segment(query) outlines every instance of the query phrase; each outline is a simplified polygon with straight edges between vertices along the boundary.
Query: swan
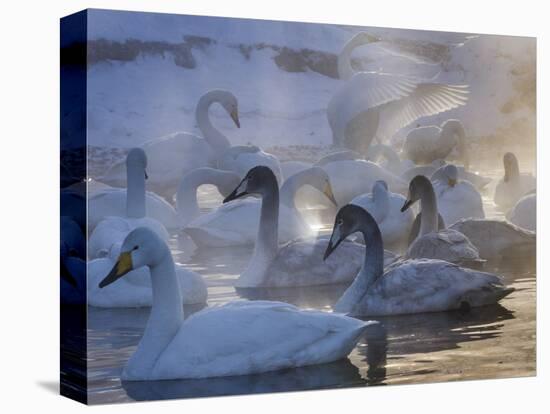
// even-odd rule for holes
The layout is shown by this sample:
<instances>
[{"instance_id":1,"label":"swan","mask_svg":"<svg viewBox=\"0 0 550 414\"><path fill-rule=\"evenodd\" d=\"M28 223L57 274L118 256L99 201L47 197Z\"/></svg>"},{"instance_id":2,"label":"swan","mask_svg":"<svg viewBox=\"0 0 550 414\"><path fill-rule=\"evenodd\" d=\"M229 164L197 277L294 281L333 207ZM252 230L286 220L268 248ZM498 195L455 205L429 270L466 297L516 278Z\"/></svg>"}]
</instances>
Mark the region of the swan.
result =
<instances>
[{"instance_id":1,"label":"swan","mask_svg":"<svg viewBox=\"0 0 550 414\"><path fill-rule=\"evenodd\" d=\"M484 262L479 256L478 251L465 235L455 230L447 229L438 230L439 225L437 200L430 180L424 176L417 176L410 183L408 197L401 210L403 212L410 208L416 201L420 200L421 206L421 214L419 235L410 245L407 252L407 258L416 258L439 259L454 263L468 265L477 265Z\"/></svg>"},{"instance_id":2,"label":"swan","mask_svg":"<svg viewBox=\"0 0 550 414\"><path fill-rule=\"evenodd\" d=\"M279 193L276 180L272 171L266 167L260 166L252 169L235 189L223 202L226 203L250 194L257 194L261 196L261 210L256 242L252 257L247 267L234 285L239 288L280 287L326 285L351 281L357 272L360 262L361 246L355 243L347 243L338 256L333 257L331 261L323 262L321 258L328 241L327 237L292 240L280 248L278 243L279 209Z\"/></svg>"},{"instance_id":3,"label":"swan","mask_svg":"<svg viewBox=\"0 0 550 414\"><path fill-rule=\"evenodd\" d=\"M463 125L459 120L453 119L449 119L440 126L430 126L418 127L410 131L407 135L404 143L403 150L407 157L412 160L415 164L428 164L436 160L444 159L451 153L454 148L458 149L459 155L467 169L469 165L469 156L466 143L465 132Z\"/></svg>"},{"instance_id":4,"label":"swan","mask_svg":"<svg viewBox=\"0 0 550 414\"><path fill-rule=\"evenodd\" d=\"M369 161L377 162L382 157L384 161L381 166L394 174L399 176L408 170L415 167L415 164L410 159L402 160L397 153L391 146L384 144L376 144L370 146L367 157Z\"/></svg>"},{"instance_id":5,"label":"swan","mask_svg":"<svg viewBox=\"0 0 550 414\"><path fill-rule=\"evenodd\" d=\"M527 230L536 231L536 193L532 193L525 196L520 199L513 208L507 215L508 219L514 224Z\"/></svg>"},{"instance_id":6,"label":"swan","mask_svg":"<svg viewBox=\"0 0 550 414\"><path fill-rule=\"evenodd\" d=\"M121 282L103 289L99 289L98 285L114 266L120 254L122 243L118 243L111 248L108 256L91 260L88 264L88 303L92 306L102 308L126 308L151 307L153 302L153 295L149 268L143 267L130 271ZM200 275L179 264L174 264L175 273L183 305L196 305L206 303L208 294L206 283Z\"/></svg>"},{"instance_id":7,"label":"swan","mask_svg":"<svg viewBox=\"0 0 550 414\"><path fill-rule=\"evenodd\" d=\"M251 245L255 243L260 217L261 201L255 197L231 203L225 204L210 212L202 215L185 226L184 230L193 240L197 246L209 246L218 247L238 245ZM304 220L295 205L296 192L305 185L309 185L322 192L331 202L335 203L331 185L327 175L324 170L318 167L313 167L296 174L285 181L280 191L281 197L281 206L279 210L279 241L284 242L300 237L315 235L314 231Z\"/></svg>"},{"instance_id":8,"label":"swan","mask_svg":"<svg viewBox=\"0 0 550 414\"><path fill-rule=\"evenodd\" d=\"M407 240L414 220L414 216L412 210L408 210L402 214L401 208L406 200L404 196L389 192L387 184L383 181L377 181L373 186L371 194L365 194L354 198L350 204L357 205L368 211L375 219L380 229L384 243L387 245L396 244Z\"/></svg>"},{"instance_id":9,"label":"swan","mask_svg":"<svg viewBox=\"0 0 550 414\"><path fill-rule=\"evenodd\" d=\"M241 178L236 172L220 170L208 167L202 167L191 171L184 175L178 188L176 196L176 205L180 226L184 227L195 219L200 216L200 211L197 198L197 190L202 185L208 184L216 186L218 190L223 196L227 196L240 182Z\"/></svg>"},{"instance_id":10,"label":"swan","mask_svg":"<svg viewBox=\"0 0 550 414\"><path fill-rule=\"evenodd\" d=\"M327 109L327 118L333 134L333 141L336 146L349 148L365 154L375 136L380 143L392 137L395 132L422 117L433 115L464 105L467 100L467 85L450 85L406 77L387 73L367 72L355 72L351 65L351 53L358 46L378 41L367 33L357 33L344 47L337 60L339 78L343 80L342 85L329 102Z\"/></svg>"},{"instance_id":11,"label":"swan","mask_svg":"<svg viewBox=\"0 0 550 414\"><path fill-rule=\"evenodd\" d=\"M146 169L148 160L145 151L140 148L134 148L128 154L126 162L127 166L127 177L128 187L126 193L126 215L123 217L107 217L96 225L89 239L88 246L88 254L91 259L107 254L112 245L122 241L128 232L138 227L149 227L162 237L165 241L169 239L169 234L163 225L158 221L152 218L146 216L146 193L145 189Z\"/></svg>"},{"instance_id":12,"label":"swan","mask_svg":"<svg viewBox=\"0 0 550 414\"><path fill-rule=\"evenodd\" d=\"M363 266L353 282L334 306L334 311L355 316L389 315L444 311L488 305L496 303L514 290L504 286L499 276L460 267L442 260L407 260L390 265L384 272L383 261L383 244L381 234L376 222L370 214L359 206L348 205L341 208L336 217L332 234L324 257L328 259L348 235L358 232L362 233L365 242Z\"/></svg>"},{"instance_id":13,"label":"swan","mask_svg":"<svg viewBox=\"0 0 550 414\"><path fill-rule=\"evenodd\" d=\"M530 174L524 173L520 173L519 165L517 157L513 153L509 152L503 156L504 172L505 170L504 176L497 184L494 195L494 202L501 208L506 210L512 208L519 199L529 192L536 189L536 178Z\"/></svg>"},{"instance_id":14,"label":"swan","mask_svg":"<svg viewBox=\"0 0 550 414\"><path fill-rule=\"evenodd\" d=\"M521 228L505 220L489 219L463 219L450 226L450 229L458 231L466 236L478 250L480 256L484 259L494 259L523 258L533 256L536 251L536 233Z\"/></svg>"},{"instance_id":15,"label":"swan","mask_svg":"<svg viewBox=\"0 0 550 414\"><path fill-rule=\"evenodd\" d=\"M69 250L68 245L61 240L60 253L60 274L61 278L60 283L60 299L62 304L80 305L86 303L86 285L87 281L86 276L86 263L85 259L73 255Z\"/></svg>"},{"instance_id":16,"label":"swan","mask_svg":"<svg viewBox=\"0 0 550 414\"><path fill-rule=\"evenodd\" d=\"M288 161L284 161L280 163L281 169L282 179L285 180L289 178L297 173L310 168L314 165L310 162L290 160Z\"/></svg>"},{"instance_id":17,"label":"swan","mask_svg":"<svg viewBox=\"0 0 550 414\"><path fill-rule=\"evenodd\" d=\"M147 174L149 161L145 151L140 148L134 148L128 153L126 159L126 182L127 188L117 188L113 187L101 188L94 191L87 189L90 196L88 202L88 228L93 231L99 223L109 217L124 217L127 213L128 204L141 203L142 191L145 192L145 206L146 216L159 222L167 229L177 229L180 225L178 214L168 202L153 192L145 191L145 185L143 179L152 180ZM92 187L97 187L95 179ZM143 214L139 210L138 215Z\"/></svg>"},{"instance_id":18,"label":"swan","mask_svg":"<svg viewBox=\"0 0 550 414\"><path fill-rule=\"evenodd\" d=\"M326 363L346 358L369 325L376 322L365 322L345 316L312 310L302 310L286 303L266 301L238 301L205 309L194 314L184 320L182 300L171 253L166 243L153 232L145 228L139 228L132 231L124 240L119 258L109 273L99 284L100 289L111 285L130 271L145 266L149 268L152 290L152 309L143 336L122 372L121 379L125 381L154 380L219 377L252 374L302 366Z\"/></svg>"},{"instance_id":19,"label":"swan","mask_svg":"<svg viewBox=\"0 0 550 414\"><path fill-rule=\"evenodd\" d=\"M483 190L492 180L477 173L466 170L463 166L455 165L458 174L458 178L470 182L477 190ZM431 175L427 175L432 182L439 180L445 181L445 168L447 164L443 161L439 160L440 161L435 161L431 165L441 164ZM412 175L411 179L416 175Z\"/></svg>"},{"instance_id":20,"label":"swan","mask_svg":"<svg viewBox=\"0 0 550 414\"><path fill-rule=\"evenodd\" d=\"M334 191L334 196L338 206L344 205L348 203L357 196L370 192L375 182L379 180L383 180L393 192L404 193L407 188L406 182L399 177L386 170L373 162L362 160L339 160L330 162L322 166L328 175Z\"/></svg>"},{"instance_id":21,"label":"swan","mask_svg":"<svg viewBox=\"0 0 550 414\"><path fill-rule=\"evenodd\" d=\"M433 185L437 200L438 210L445 222L451 224L463 218L485 218L485 214L483 208L482 197L470 181L460 180L457 167L452 164L448 164L441 169L441 174L437 170L432 179ZM439 179L434 180L434 176Z\"/></svg>"},{"instance_id":22,"label":"swan","mask_svg":"<svg viewBox=\"0 0 550 414\"><path fill-rule=\"evenodd\" d=\"M179 132L148 141L141 146L147 153L149 164L149 170L151 174L150 185L152 189L170 202L180 182L182 176L187 172L200 167L211 167L231 170L244 175L243 170L249 165L267 165L275 170L280 178L280 166L278 160L273 156L262 151L256 146L240 146L232 147L228 138L212 125L209 115L209 108L216 103L220 104L231 118L236 126L240 128L237 99L230 91L216 89L206 92L199 100L195 113L197 125L204 138L199 137L191 133ZM106 183L121 187L125 186L124 167L123 163L117 163L110 168L100 180Z\"/></svg>"}]
</instances>

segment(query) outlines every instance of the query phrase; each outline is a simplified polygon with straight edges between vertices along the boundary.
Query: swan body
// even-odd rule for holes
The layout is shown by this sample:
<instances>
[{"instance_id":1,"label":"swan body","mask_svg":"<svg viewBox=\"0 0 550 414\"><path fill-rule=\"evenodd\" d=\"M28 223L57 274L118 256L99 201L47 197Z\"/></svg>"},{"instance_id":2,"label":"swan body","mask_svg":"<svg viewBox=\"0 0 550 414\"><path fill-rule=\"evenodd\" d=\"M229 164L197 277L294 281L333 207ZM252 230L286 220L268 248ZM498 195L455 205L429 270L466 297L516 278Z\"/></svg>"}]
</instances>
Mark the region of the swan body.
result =
<instances>
[{"instance_id":1,"label":"swan body","mask_svg":"<svg viewBox=\"0 0 550 414\"><path fill-rule=\"evenodd\" d=\"M301 310L291 305L279 302L259 301L239 301L206 309L196 313L184 320L181 296L171 255L167 245L152 232L146 229L135 229L124 241L119 259L111 271L99 284L99 288L105 288L123 277L125 273L143 266L149 267L153 296L153 304L150 316L140 343L124 368L121 379L128 381L219 377L252 374L302 366L326 363L346 358L371 322L366 322L340 315L310 310Z\"/></svg>"},{"instance_id":2,"label":"swan body","mask_svg":"<svg viewBox=\"0 0 550 414\"><path fill-rule=\"evenodd\" d=\"M232 171L238 174L241 178L252 168L256 166L265 166L271 169L274 173L279 184L283 182L281 167L279 160L271 154L267 153L254 145L243 145L239 146L233 146L224 152L219 158L217 164L218 169Z\"/></svg>"},{"instance_id":3,"label":"swan body","mask_svg":"<svg viewBox=\"0 0 550 414\"><path fill-rule=\"evenodd\" d=\"M359 160L343 160L328 163L322 167L327 173L333 188L336 201L338 205L343 205L348 203L357 196L370 192L376 181L381 180L385 181L391 191L400 193L406 191L406 183L400 178L374 163L369 161Z\"/></svg>"},{"instance_id":4,"label":"swan body","mask_svg":"<svg viewBox=\"0 0 550 414\"><path fill-rule=\"evenodd\" d=\"M444 260L452 263L468 265L475 265L483 263L478 251L465 235L455 230L447 229L439 230L439 222L438 205L432 184L429 179L424 176L417 176L410 182L408 198L401 210L406 211L411 205L420 199L421 207L420 229L418 237L410 244L406 255L408 258L415 259L423 258Z\"/></svg>"},{"instance_id":5,"label":"swan body","mask_svg":"<svg viewBox=\"0 0 550 414\"><path fill-rule=\"evenodd\" d=\"M514 224L527 230L536 231L536 194L534 193L525 196L520 199L509 213L508 216L510 221Z\"/></svg>"},{"instance_id":6,"label":"swan body","mask_svg":"<svg viewBox=\"0 0 550 414\"><path fill-rule=\"evenodd\" d=\"M184 230L198 246L204 246L219 247L241 245L250 245L254 244L258 230L262 202L257 198L249 198L224 204L216 209L189 222ZM279 231L279 240L284 243L297 238L311 236L315 234L312 228L303 219L295 205L295 197L298 190L308 184L328 196L329 200L333 197L330 183L327 175L320 167L313 167L302 171L286 180L281 189L281 205L279 209L278 227Z\"/></svg>"},{"instance_id":7,"label":"swan body","mask_svg":"<svg viewBox=\"0 0 550 414\"><path fill-rule=\"evenodd\" d=\"M169 234L163 225L158 221L146 216L146 193L145 189L146 169L148 160L144 150L140 148L134 148L128 153L126 162L127 166L127 179L128 187L126 191L126 213L125 217L109 217L101 221L97 224L89 238L88 249L88 256L92 259L108 253L113 245L122 242L127 234L132 230L138 227L149 227L165 240L168 240Z\"/></svg>"},{"instance_id":8,"label":"swan body","mask_svg":"<svg viewBox=\"0 0 550 414\"><path fill-rule=\"evenodd\" d=\"M88 199L88 226L91 231L103 220L108 217L124 217L126 213L126 196L127 190L119 188L109 188L97 192ZM176 229L181 225L176 210L163 198L153 192L147 191L145 198L147 216L161 223L166 229Z\"/></svg>"},{"instance_id":9,"label":"swan body","mask_svg":"<svg viewBox=\"0 0 550 414\"><path fill-rule=\"evenodd\" d=\"M465 134L464 128L462 124L459 120L451 119L444 122L441 127L435 126L426 126L416 128L410 131L406 137L403 150L407 157L412 160L415 164L428 164L436 160L443 160L450 154L455 147L461 148L461 154L464 159L466 167L468 166L468 158L466 153Z\"/></svg>"},{"instance_id":10,"label":"swan body","mask_svg":"<svg viewBox=\"0 0 550 414\"><path fill-rule=\"evenodd\" d=\"M271 170L265 167L254 167L245 177L236 189L223 202L228 202L250 194L261 194L261 205L260 220L253 254L247 267L236 282L235 287L242 288L280 287L324 285L349 281L357 271L357 265L353 262L359 247L351 243L342 248L342 256L335 256L332 261L325 263L321 262L321 254L327 243L325 238L310 238L303 240L294 240L279 248L278 241L279 193L275 177Z\"/></svg>"},{"instance_id":11,"label":"swan body","mask_svg":"<svg viewBox=\"0 0 550 414\"><path fill-rule=\"evenodd\" d=\"M534 232L525 230L511 223L504 220L478 219L463 219L453 224L450 229L457 231L465 235L478 250L480 256L484 259L500 259L510 257L523 257L533 255L536 250L536 236Z\"/></svg>"},{"instance_id":12,"label":"swan body","mask_svg":"<svg viewBox=\"0 0 550 414\"><path fill-rule=\"evenodd\" d=\"M338 212L329 245L325 257L329 256L348 235L360 231L363 235L366 247L363 266L355 279L335 305L334 311L356 316L388 315L443 311L494 304L514 290L505 287L498 275L463 268L445 261L432 259L408 260L397 262L384 270L382 263L383 242L376 222L372 216L359 206L347 205Z\"/></svg>"},{"instance_id":13,"label":"swan body","mask_svg":"<svg viewBox=\"0 0 550 414\"><path fill-rule=\"evenodd\" d=\"M365 33L358 33L344 47L338 58L338 75L343 80L342 85L329 102L327 109L327 116L333 135L334 145L342 147L346 147L366 154L372 140L376 137L380 142L393 136L395 132L422 117L437 114L464 105L467 99L467 88L461 85L449 85L384 73L366 72L355 72L351 66L351 53L356 47L379 40Z\"/></svg>"},{"instance_id":14,"label":"swan body","mask_svg":"<svg viewBox=\"0 0 550 414\"><path fill-rule=\"evenodd\" d=\"M438 210L445 222L451 224L463 218L485 218L485 215L481 196L473 184L467 181L460 180L457 167L452 164L448 164L442 168L440 175L437 170L434 176L442 178L434 181L432 175L432 180L437 200Z\"/></svg>"},{"instance_id":15,"label":"swan body","mask_svg":"<svg viewBox=\"0 0 550 414\"><path fill-rule=\"evenodd\" d=\"M503 158L503 161L505 173L503 178L498 182L495 189L494 198L495 203L501 208L506 210L512 208L521 197L530 192L536 189L536 179L530 174L520 173L519 164L516 156L512 153L506 153Z\"/></svg>"},{"instance_id":16,"label":"swan body","mask_svg":"<svg viewBox=\"0 0 550 414\"><path fill-rule=\"evenodd\" d=\"M350 204L357 205L369 212L375 219L381 232L384 244L389 245L405 242L409 236L414 219L413 210L408 210L402 213L401 208L406 201L405 197L388 191L387 184L383 181L377 181L373 187L372 193L359 196L354 198Z\"/></svg>"},{"instance_id":17,"label":"swan body","mask_svg":"<svg viewBox=\"0 0 550 414\"><path fill-rule=\"evenodd\" d=\"M102 308L128 308L151 307L153 303L153 295L151 283L150 272L146 266L130 271L125 278L118 283L102 289L98 287L99 282L106 276L116 263L116 255L121 245L120 243L118 249L113 249L109 256L92 260L88 264L88 303L92 306ZM202 277L198 274L176 264L175 269L179 289L183 305L193 305L206 303L207 297L207 287Z\"/></svg>"},{"instance_id":18,"label":"swan body","mask_svg":"<svg viewBox=\"0 0 550 414\"><path fill-rule=\"evenodd\" d=\"M479 190L483 190L491 181L491 179L474 172L468 171L462 166L454 166L457 170L459 179L470 182L475 188ZM428 175L432 182L445 180L445 167L449 164L442 163L442 165L433 172L430 176ZM411 179L414 177L412 175Z\"/></svg>"},{"instance_id":19,"label":"swan body","mask_svg":"<svg viewBox=\"0 0 550 414\"><path fill-rule=\"evenodd\" d=\"M285 180L297 173L312 167L311 163L303 161L296 161L290 160L292 161L285 161L280 163L281 168L281 172L283 180Z\"/></svg>"}]
</instances>

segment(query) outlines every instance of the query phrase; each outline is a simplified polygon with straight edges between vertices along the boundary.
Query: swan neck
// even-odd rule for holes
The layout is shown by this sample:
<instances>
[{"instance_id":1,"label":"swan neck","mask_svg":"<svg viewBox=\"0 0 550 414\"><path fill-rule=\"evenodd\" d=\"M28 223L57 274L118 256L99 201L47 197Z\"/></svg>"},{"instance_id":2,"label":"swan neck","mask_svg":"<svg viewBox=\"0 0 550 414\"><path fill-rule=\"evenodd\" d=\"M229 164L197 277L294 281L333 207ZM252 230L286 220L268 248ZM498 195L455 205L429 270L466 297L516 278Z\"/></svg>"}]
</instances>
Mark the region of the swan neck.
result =
<instances>
[{"instance_id":1,"label":"swan neck","mask_svg":"<svg viewBox=\"0 0 550 414\"><path fill-rule=\"evenodd\" d=\"M421 203L421 216L420 231L419 235L422 236L429 233L436 232L438 229L438 211L437 202L433 188L431 186L427 186L422 191L420 203Z\"/></svg>"},{"instance_id":2,"label":"swan neck","mask_svg":"<svg viewBox=\"0 0 550 414\"><path fill-rule=\"evenodd\" d=\"M185 224L200 216L200 211L198 203L197 192L199 186L206 183L206 178L196 170L185 175L180 184L176 196L176 202L177 212L181 221Z\"/></svg>"},{"instance_id":3,"label":"swan neck","mask_svg":"<svg viewBox=\"0 0 550 414\"><path fill-rule=\"evenodd\" d=\"M278 250L278 227L279 205L279 194L276 184L272 184L272 189L263 195L262 200L259 226L255 252L255 254L261 252L264 257L275 257Z\"/></svg>"},{"instance_id":4,"label":"swan neck","mask_svg":"<svg viewBox=\"0 0 550 414\"><path fill-rule=\"evenodd\" d=\"M383 220L387 217L390 207L390 201L389 192L384 189L375 189L373 196L377 212L377 216L379 220Z\"/></svg>"},{"instance_id":5,"label":"swan neck","mask_svg":"<svg viewBox=\"0 0 550 414\"><path fill-rule=\"evenodd\" d=\"M126 208L127 217L132 218L142 218L146 216L146 205L145 201L146 197L145 182L145 172L143 168L138 165L127 165L127 185Z\"/></svg>"},{"instance_id":6,"label":"swan neck","mask_svg":"<svg viewBox=\"0 0 550 414\"><path fill-rule=\"evenodd\" d=\"M211 92L202 96L199 101L196 108L196 120L203 137L213 149L216 154L220 155L231 146L228 138L217 129L213 125L210 118L209 110L212 104L216 102L220 102L220 99L215 93Z\"/></svg>"},{"instance_id":7,"label":"swan neck","mask_svg":"<svg viewBox=\"0 0 550 414\"><path fill-rule=\"evenodd\" d=\"M360 304L364 305L365 296L371 287L383 273L384 253L382 238L378 227L373 223L367 227L366 222L358 229L363 235L366 245L364 258L362 266L358 274L352 283L337 302L334 308L335 312L349 313L353 313L355 307Z\"/></svg>"},{"instance_id":8,"label":"swan neck","mask_svg":"<svg viewBox=\"0 0 550 414\"><path fill-rule=\"evenodd\" d=\"M173 339L179 330L184 319L183 304L179 285L172 257L166 246L163 257L158 264L149 267L151 276L153 300L150 315L142 338L136 350L128 364L127 369L134 370L134 374L142 377L149 375L153 369L158 358Z\"/></svg>"},{"instance_id":9,"label":"swan neck","mask_svg":"<svg viewBox=\"0 0 550 414\"><path fill-rule=\"evenodd\" d=\"M513 161L509 163L505 163L505 181L512 182L520 181L519 180L520 176L519 166L517 160L513 160Z\"/></svg>"},{"instance_id":10,"label":"swan neck","mask_svg":"<svg viewBox=\"0 0 550 414\"><path fill-rule=\"evenodd\" d=\"M355 74L355 70L353 68L351 64L351 56L354 49L362 44L353 37L344 47L338 57L337 61L337 65L338 75L341 80L347 80L351 78Z\"/></svg>"},{"instance_id":11,"label":"swan neck","mask_svg":"<svg viewBox=\"0 0 550 414\"><path fill-rule=\"evenodd\" d=\"M280 193L280 202L287 207L296 211L298 211L296 205L296 196L299 189L305 185L310 184L311 180L310 179L311 174L312 174L310 170L304 170L293 175L285 180L281 188Z\"/></svg>"}]
</instances>

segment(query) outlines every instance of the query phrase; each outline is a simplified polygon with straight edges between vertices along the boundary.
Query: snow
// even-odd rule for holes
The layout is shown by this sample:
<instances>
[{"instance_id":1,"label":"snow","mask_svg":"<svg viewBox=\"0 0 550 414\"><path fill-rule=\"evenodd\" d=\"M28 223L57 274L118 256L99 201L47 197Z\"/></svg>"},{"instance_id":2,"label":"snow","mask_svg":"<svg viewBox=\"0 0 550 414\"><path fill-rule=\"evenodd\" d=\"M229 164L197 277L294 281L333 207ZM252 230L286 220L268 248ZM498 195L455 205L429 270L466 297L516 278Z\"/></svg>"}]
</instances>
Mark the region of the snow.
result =
<instances>
[{"instance_id":1,"label":"snow","mask_svg":"<svg viewBox=\"0 0 550 414\"><path fill-rule=\"evenodd\" d=\"M144 13L90 10L88 32L90 40L105 39L120 42L130 39L176 43L184 42L184 36L204 36L216 41L190 49L197 67L187 68L176 65L173 54L139 54L133 61L103 60L88 66L88 135L91 146L132 147L151 139L177 131L198 133L194 116L195 105L202 93L212 88L224 88L233 92L239 100L241 128L237 129L221 108L213 108L211 114L214 123L234 144L253 143L264 147L298 145L331 145L331 133L325 114L327 103L342 82L307 68L305 72L290 72L278 66L274 60L283 46L299 53L304 48L334 55L356 31L365 30L382 38L384 42L360 48L355 55L365 70L377 70L454 83L470 84L470 100L466 106L437 116L420 120L421 125L439 124L449 118L460 118L465 125L469 136L477 138L505 133L509 130L517 131L517 125L533 125L525 134L534 134L535 109L525 104L523 85L535 74L535 41L531 38L375 28L361 28L348 26ZM400 141L408 131L407 127L396 135L395 140ZM249 50L248 54L242 52L242 48Z\"/></svg>"}]
</instances>

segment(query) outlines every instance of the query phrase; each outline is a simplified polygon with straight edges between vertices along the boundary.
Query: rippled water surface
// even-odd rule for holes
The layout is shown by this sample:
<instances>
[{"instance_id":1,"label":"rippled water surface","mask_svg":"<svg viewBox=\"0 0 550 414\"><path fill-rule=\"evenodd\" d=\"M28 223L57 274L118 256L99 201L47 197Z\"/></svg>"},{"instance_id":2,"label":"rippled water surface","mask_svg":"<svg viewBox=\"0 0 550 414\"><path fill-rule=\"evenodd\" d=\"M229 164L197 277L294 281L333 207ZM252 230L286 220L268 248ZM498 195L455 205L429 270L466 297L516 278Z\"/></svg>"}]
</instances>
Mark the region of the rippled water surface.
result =
<instances>
[{"instance_id":1,"label":"rippled water surface","mask_svg":"<svg viewBox=\"0 0 550 414\"><path fill-rule=\"evenodd\" d=\"M125 363L134 350L141 336L149 313L149 309L99 309L90 307L88 313L89 403L103 403L142 400L301 390L370 385L513 377L534 375L536 366L535 333L535 265L532 259L510 265L488 264L486 270L501 274L508 285L515 287L516 291L496 305L463 312L447 312L378 318L382 324L371 327L347 360L334 363L256 375L217 379L121 383L119 377ZM236 292L233 283L245 266L251 254L250 248L216 249L207 251L195 250L190 241L175 234L171 242L172 251L177 261L202 274L209 285L209 305L220 304L242 298L251 299L265 298L285 301L303 307L329 310L346 287L340 286L275 290L251 293ZM207 188L202 190L202 199L206 200L205 209L214 205L220 200ZM321 232L328 232L331 225L330 211L320 215L314 210L314 217L329 217L320 223ZM485 207L488 217L501 216L486 198ZM198 309L186 309L187 316Z\"/></svg>"}]
</instances>

